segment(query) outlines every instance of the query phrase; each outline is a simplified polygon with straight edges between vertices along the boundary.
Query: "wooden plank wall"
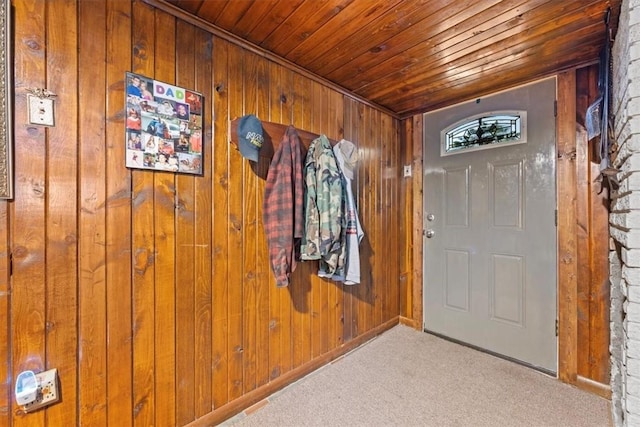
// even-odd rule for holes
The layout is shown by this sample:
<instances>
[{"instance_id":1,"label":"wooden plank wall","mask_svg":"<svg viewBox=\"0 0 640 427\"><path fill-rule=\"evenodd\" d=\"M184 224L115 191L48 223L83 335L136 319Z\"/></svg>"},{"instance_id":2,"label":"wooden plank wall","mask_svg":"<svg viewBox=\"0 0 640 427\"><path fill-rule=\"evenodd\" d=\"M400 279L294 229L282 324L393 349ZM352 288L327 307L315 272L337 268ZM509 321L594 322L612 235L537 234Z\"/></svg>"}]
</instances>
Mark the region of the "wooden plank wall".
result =
<instances>
[{"instance_id":1,"label":"wooden plank wall","mask_svg":"<svg viewBox=\"0 0 640 427\"><path fill-rule=\"evenodd\" d=\"M587 143L583 128L586 109L597 96L598 65L586 67L558 74L558 172L557 181L558 203L558 260L559 362L558 375L561 380L575 384L605 397L609 397L609 309L610 303L608 274L608 212L607 191L603 191L598 180L598 165L594 149L594 141ZM422 327L422 267L416 268L422 259L422 182L414 177L411 183L404 183L406 200L402 205L413 207L404 211L403 221L414 226L402 228L404 235L412 249L413 261L409 261L409 255L403 255L403 279L407 273L407 283L401 282L401 320L418 328ZM423 141L421 114L404 120L401 125L405 135L412 135L413 142L405 145L402 153L405 163L421 164L422 156L419 152Z\"/></svg>"},{"instance_id":2,"label":"wooden plank wall","mask_svg":"<svg viewBox=\"0 0 640 427\"><path fill-rule=\"evenodd\" d=\"M587 108L597 97L598 66L594 65L576 70L576 108L578 125L576 154L578 186L576 208L578 228L577 244L581 249L578 253L578 345L580 349L578 353L577 380L587 379L585 385L594 382L601 385L592 389L606 396L610 394L607 390L610 382L610 354L609 350L610 332L609 324L610 302L609 264L608 191L598 182L599 170L599 161L596 153L597 139L586 142L585 116Z\"/></svg>"},{"instance_id":3,"label":"wooden plank wall","mask_svg":"<svg viewBox=\"0 0 640 427\"><path fill-rule=\"evenodd\" d=\"M74 425L163 426L216 423L397 323L400 307L401 199L401 150L399 120L302 74L139 1L24 0L15 3L15 200L0 202L0 339L0 426L70 426ZM358 145L361 157L354 186L366 239L361 244L362 284L349 287L316 277L317 263L300 263L289 288L276 288L269 266L262 217L265 164L253 169L228 142L229 119L249 113L338 139L344 137ZM206 100L205 173L202 177L126 169L124 165L124 72L131 71L202 92ZM63 400L45 410L25 415L12 398L13 377L24 369L44 370L58 367ZM26 88L45 87L56 93L56 127L46 128L27 124ZM13 275L9 278L9 256L13 256Z\"/></svg>"}]
</instances>

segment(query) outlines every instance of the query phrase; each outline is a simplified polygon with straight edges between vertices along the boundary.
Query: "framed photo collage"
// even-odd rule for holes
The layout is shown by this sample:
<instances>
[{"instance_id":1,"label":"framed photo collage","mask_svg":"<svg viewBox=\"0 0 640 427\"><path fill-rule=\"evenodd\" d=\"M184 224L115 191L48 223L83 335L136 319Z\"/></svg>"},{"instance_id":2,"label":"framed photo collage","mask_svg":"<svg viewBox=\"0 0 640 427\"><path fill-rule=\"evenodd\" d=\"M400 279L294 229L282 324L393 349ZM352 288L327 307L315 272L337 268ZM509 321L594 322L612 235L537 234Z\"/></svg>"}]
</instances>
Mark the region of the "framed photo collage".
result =
<instances>
[{"instance_id":1,"label":"framed photo collage","mask_svg":"<svg viewBox=\"0 0 640 427\"><path fill-rule=\"evenodd\" d=\"M126 72L126 167L131 168L199 175L203 175L203 96L198 92L175 86L140 75Z\"/></svg>"}]
</instances>

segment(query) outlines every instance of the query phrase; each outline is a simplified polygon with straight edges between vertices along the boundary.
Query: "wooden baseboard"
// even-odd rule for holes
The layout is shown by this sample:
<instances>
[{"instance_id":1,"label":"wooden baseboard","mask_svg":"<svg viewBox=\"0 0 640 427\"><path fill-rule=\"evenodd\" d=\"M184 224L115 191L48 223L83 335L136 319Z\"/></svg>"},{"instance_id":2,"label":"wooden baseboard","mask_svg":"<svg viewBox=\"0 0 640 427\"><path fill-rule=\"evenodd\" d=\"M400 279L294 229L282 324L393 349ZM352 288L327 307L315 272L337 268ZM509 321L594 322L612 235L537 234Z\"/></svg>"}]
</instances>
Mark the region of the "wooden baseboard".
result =
<instances>
[{"instance_id":1,"label":"wooden baseboard","mask_svg":"<svg viewBox=\"0 0 640 427\"><path fill-rule=\"evenodd\" d=\"M611 388L609 384L605 384L597 382L588 378L578 375L575 382L576 387L595 394L607 399L611 401Z\"/></svg>"},{"instance_id":2,"label":"wooden baseboard","mask_svg":"<svg viewBox=\"0 0 640 427\"><path fill-rule=\"evenodd\" d=\"M313 360L306 364L284 374L267 384L246 394L239 398L231 402L188 424L187 427L200 427L216 425L237 414L246 409L251 407L274 393L319 368L329 363L391 328L397 325L400 321L398 316L359 336L337 348Z\"/></svg>"},{"instance_id":3,"label":"wooden baseboard","mask_svg":"<svg viewBox=\"0 0 640 427\"><path fill-rule=\"evenodd\" d=\"M399 323L403 325L411 327L415 329L421 329L419 323L413 319L402 316L399 316Z\"/></svg>"}]
</instances>

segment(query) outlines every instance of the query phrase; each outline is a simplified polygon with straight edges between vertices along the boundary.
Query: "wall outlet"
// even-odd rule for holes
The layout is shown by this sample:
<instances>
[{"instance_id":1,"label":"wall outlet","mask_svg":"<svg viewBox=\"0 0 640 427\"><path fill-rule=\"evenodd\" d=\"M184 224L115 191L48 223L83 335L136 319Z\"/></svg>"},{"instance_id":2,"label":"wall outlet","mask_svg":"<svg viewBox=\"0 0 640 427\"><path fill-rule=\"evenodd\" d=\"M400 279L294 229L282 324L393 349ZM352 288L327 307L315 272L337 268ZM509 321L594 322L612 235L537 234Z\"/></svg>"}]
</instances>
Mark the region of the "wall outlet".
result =
<instances>
[{"instance_id":1,"label":"wall outlet","mask_svg":"<svg viewBox=\"0 0 640 427\"><path fill-rule=\"evenodd\" d=\"M28 404L21 406L25 412L33 412L47 406L57 402L60 400L60 392L58 382L57 369L53 369L41 372L36 374L36 378L38 382L38 390L36 400Z\"/></svg>"}]
</instances>

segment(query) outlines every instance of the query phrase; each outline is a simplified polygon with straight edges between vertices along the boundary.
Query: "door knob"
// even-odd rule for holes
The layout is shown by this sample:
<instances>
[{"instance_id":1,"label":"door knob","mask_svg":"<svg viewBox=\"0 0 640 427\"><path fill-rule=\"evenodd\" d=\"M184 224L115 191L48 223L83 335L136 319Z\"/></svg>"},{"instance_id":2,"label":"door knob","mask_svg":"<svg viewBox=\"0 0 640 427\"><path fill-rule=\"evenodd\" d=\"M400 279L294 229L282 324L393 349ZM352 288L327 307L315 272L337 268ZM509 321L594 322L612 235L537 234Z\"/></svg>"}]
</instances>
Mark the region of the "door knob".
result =
<instances>
[{"instance_id":1,"label":"door knob","mask_svg":"<svg viewBox=\"0 0 640 427\"><path fill-rule=\"evenodd\" d=\"M425 234L427 238L431 238L435 235L435 231L431 229L427 229Z\"/></svg>"}]
</instances>

